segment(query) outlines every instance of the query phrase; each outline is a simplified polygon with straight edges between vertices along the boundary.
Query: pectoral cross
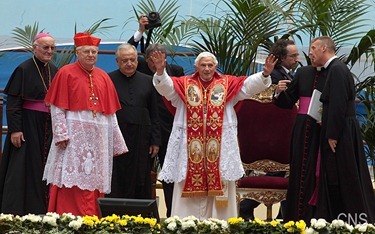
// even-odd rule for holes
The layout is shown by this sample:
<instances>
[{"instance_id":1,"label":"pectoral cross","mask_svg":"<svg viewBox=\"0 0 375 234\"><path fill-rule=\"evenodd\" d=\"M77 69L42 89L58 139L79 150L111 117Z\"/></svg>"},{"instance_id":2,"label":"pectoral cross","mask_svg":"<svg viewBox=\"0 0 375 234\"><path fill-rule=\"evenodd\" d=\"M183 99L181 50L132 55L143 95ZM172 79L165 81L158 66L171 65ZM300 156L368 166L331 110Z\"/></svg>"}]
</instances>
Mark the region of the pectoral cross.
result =
<instances>
[{"instance_id":1,"label":"pectoral cross","mask_svg":"<svg viewBox=\"0 0 375 234\"><path fill-rule=\"evenodd\" d=\"M93 103L95 106L97 104L96 101L99 100L97 96L96 98L94 95L94 93L92 93L90 98L89 99L94 102ZM93 112L93 117L96 117L96 110L91 111Z\"/></svg>"}]
</instances>

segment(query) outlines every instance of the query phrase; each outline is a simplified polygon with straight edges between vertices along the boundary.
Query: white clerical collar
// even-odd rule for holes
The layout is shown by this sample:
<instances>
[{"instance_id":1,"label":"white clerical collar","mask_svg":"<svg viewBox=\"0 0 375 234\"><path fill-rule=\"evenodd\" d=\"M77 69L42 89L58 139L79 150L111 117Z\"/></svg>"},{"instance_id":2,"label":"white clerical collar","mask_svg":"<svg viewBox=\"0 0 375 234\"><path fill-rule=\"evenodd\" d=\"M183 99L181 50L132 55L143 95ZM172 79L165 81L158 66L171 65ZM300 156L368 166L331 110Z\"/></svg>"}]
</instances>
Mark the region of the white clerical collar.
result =
<instances>
[{"instance_id":1,"label":"white clerical collar","mask_svg":"<svg viewBox=\"0 0 375 234\"><path fill-rule=\"evenodd\" d=\"M281 66L284 70L286 73L287 74L288 74L292 71L283 66Z\"/></svg>"},{"instance_id":2,"label":"white clerical collar","mask_svg":"<svg viewBox=\"0 0 375 234\"><path fill-rule=\"evenodd\" d=\"M337 58L336 54L335 56L331 57L324 65L324 66L322 67L327 68L333 59Z\"/></svg>"}]
</instances>

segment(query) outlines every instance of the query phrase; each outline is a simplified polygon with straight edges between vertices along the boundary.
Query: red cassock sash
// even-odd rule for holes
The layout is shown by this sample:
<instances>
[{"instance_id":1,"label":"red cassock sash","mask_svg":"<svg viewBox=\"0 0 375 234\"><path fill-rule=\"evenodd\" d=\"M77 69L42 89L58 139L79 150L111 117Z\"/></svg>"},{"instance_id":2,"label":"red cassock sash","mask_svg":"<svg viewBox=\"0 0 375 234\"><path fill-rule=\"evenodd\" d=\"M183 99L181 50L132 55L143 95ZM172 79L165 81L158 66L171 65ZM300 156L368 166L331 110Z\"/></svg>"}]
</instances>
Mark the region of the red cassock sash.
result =
<instances>
[{"instance_id":1,"label":"red cassock sash","mask_svg":"<svg viewBox=\"0 0 375 234\"><path fill-rule=\"evenodd\" d=\"M241 88L246 77L238 77L215 74L213 79L208 87L204 88L198 77L198 72L191 76L187 76L178 78L172 78L174 82L174 86L179 95L185 102L187 110L187 143L188 161L187 174L183 191L182 197L223 196L223 187L220 174L220 157L223 121L226 103L235 97Z\"/></svg>"}]
</instances>

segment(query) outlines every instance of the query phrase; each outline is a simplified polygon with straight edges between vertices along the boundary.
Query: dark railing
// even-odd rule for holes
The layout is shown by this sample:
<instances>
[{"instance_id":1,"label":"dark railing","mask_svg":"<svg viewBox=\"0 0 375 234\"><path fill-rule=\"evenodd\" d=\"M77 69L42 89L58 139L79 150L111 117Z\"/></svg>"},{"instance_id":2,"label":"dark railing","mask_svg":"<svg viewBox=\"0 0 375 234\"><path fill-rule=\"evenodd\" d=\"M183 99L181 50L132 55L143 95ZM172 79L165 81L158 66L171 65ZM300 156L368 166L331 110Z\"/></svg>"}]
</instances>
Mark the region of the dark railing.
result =
<instances>
[{"instance_id":1,"label":"dark railing","mask_svg":"<svg viewBox=\"0 0 375 234\"><path fill-rule=\"evenodd\" d=\"M7 127L5 126L3 126L3 104L4 98L2 94L3 92L3 90L0 90L1 94L0 95L0 126L2 126L2 134L0 138L0 162L2 158L2 137L7 131Z\"/></svg>"}]
</instances>

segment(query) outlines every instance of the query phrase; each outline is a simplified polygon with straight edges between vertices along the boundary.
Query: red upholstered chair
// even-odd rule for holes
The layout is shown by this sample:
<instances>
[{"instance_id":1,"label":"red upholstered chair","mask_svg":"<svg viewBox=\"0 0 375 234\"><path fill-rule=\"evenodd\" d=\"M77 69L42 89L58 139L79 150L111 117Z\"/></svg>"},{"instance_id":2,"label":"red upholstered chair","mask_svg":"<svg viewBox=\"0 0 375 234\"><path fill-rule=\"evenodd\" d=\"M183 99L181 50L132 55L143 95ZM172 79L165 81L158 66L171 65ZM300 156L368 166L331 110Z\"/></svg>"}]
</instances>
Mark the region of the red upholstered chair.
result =
<instances>
[{"instance_id":1,"label":"red upholstered chair","mask_svg":"<svg viewBox=\"0 0 375 234\"><path fill-rule=\"evenodd\" d=\"M241 158L245 171L262 171L264 172L289 171L289 162L290 142L293 125L297 111L296 106L292 110L279 108L272 103L272 99L273 87L249 100L244 100L237 111L238 121L238 135ZM272 176L247 176L237 181L237 203L246 198L252 199L264 204L267 208L267 221L272 220L272 205L277 203L285 199L288 183L288 178Z\"/></svg>"}]
</instances>

